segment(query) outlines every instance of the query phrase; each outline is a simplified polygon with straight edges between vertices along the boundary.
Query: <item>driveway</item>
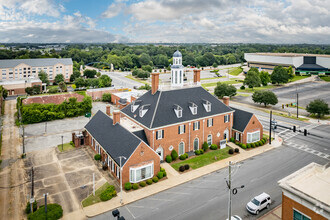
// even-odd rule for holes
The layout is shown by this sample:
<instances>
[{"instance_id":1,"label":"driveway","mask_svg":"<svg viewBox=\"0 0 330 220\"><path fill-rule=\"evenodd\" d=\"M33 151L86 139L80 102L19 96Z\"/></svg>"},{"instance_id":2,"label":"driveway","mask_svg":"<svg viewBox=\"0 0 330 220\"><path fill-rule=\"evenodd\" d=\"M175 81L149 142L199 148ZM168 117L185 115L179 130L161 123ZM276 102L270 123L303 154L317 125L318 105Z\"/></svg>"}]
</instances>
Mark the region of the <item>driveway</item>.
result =
<instances>
[{"instance_id":1,"label":"driveway","mask_svg":"<svg viewBox=\"0 0 330 220\"><path fill-rule=\"evenodd\" d=\"M30 180L31 167L34 167L34 187L35 197L39 206L44 204L44 198L43 194L48 193L48 203L57 203L61 205L65 216L73 213L76 219L80 219L84 218L81 206L81 201L88 196L92 192L93 180L93 173L95 173L95 184L97 188L107 182L95 165L86 148L81 148L61 153L56 150L56 148L48 148L40 151L30 153L25 161L25 166L26 176L28 176L27 191L30 195L31 189L31 178Z\"/></svg>"},{"instance_id":2,"label":"driveway","mask_svg":"<svg viewBox=\"0 0 330 220\"><path fill-rule=\"evenodd\" d=\"M41 150L47 148L56 146L62 143L62 135L63 137L63 142L66 143L70 142L72 139L72 132L81 131L87 123L88 123L89 119L83 116L78 117L62 119L63 120L57 120L27 125L25 127L25 140L26 152L31 152ZM93 105L92 112L93 116L98 110L105 112L106 108L106 103L100 102L94 102Z\"/></svg>"}]
</instances>

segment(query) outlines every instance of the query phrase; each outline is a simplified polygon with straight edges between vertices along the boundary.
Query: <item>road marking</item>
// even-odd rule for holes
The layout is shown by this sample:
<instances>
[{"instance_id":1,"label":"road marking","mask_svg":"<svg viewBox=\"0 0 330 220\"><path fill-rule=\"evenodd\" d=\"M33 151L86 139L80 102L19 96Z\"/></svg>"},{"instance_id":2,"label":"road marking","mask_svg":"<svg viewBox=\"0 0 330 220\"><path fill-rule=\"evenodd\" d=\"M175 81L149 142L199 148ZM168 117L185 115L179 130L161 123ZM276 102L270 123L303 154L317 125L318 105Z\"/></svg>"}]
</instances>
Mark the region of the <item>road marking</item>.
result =
<instances>
[{"instance_id":1,"label":"road marking","mask_svg":"<svg viewBox=\"0 0 330 220\"><path fill-rule=\"evenodd\" d=\"M148 199L152 200L163 201L173 201L175 200L164 199L150 198Z\"/></svg>"},{"instance_id":2,"label":"road marking","mask_svg":"<svg viewBox=\"0 0 330 220\"><path fill-rule=\"evenodd\" d=\"M290 142L286 141L285 141L288 146L304 151L308 153L313 154L317 156L325 159L330 160L330 155L326 154L327 153L320 152L316 150L310 148L305 145L300 145L300 146L295 143Z\"/></svg>"},{"instance_id":3,"label":"road marking","mask_svg":"<svg viewBox=\"0 0 330 220\"><path fill-rule=\"evenodd\" d=\"M128 208L126 205L125 207L130 214L131 214L134 219L136 218ZM142 208L144 207L142 206L141 206Z\"/></svg>"},{"instance_id":4,"label":"road marking","mask_svg":"<svg viewBox=\"0 0 330 220\"><path fill-rule=\"evenodd\" d=\"M162 192L164 193L173 194L186 195L191 195L191 193L175 192Z\"/></svg>"}]
</instances>

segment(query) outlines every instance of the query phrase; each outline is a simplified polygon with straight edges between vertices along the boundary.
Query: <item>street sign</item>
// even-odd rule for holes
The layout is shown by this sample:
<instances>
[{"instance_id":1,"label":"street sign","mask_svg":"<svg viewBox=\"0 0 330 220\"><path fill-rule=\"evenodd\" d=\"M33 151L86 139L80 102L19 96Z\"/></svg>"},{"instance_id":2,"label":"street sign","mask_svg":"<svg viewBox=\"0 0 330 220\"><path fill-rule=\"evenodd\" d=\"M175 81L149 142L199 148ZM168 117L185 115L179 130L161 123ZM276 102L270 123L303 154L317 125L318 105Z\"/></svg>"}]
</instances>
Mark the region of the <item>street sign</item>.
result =
<instances>
[{"instance_id":1,"label":"street sign","mask_svg":"<svg viewBox=\"0 0 330 220\"><path fill-rule=\"evenodd\" d=\"M91 113L85 113L85 117L90 118L91 117Z\"/></svg>"}]
</instances>

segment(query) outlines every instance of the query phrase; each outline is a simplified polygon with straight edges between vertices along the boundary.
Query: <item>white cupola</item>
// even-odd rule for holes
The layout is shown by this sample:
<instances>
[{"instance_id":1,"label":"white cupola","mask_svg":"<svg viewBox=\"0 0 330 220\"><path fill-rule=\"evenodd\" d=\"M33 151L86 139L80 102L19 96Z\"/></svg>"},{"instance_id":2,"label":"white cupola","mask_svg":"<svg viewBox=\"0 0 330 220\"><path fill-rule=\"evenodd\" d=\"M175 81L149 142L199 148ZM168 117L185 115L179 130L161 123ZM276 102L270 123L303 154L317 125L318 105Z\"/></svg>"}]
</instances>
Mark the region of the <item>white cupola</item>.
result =
<instances>
[{"instance_id":1,"label":"white cupola","mask_svg":"<svg viewBox=\"0 0 330 220\"><path fill-rule=\"evenodd\" d=\"M184 76L184 67L182 64L182 53L177 50L173 55L173 65L171 65L171 86L174 87L181 87L183 86Z\"/></svg>"}]
</instances>

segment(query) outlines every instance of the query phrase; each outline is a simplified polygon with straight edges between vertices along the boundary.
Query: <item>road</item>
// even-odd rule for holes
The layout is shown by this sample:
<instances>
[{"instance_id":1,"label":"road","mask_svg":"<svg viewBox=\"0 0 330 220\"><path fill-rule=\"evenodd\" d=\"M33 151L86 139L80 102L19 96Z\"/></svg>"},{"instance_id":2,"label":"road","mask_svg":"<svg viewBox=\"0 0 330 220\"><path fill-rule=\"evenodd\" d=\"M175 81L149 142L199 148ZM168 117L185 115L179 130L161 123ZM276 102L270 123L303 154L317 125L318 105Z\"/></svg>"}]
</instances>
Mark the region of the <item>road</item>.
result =
<instances>
[{"instance_id":1,"label":"road","mask_svg":"<svg viewBox=\"0 0 330 220\"><path fill-rule=\"evenodd\" d=\"M245 208L248 201L253 197L262 192L270 193L273 202L271 206L271 209L281 204L281 190L277 182L281 179L312 162L323 164L330 162L330 151L329 153L330 139L325 136L329 133L330 129L329 125L313 126L309 126L309 132L326 137L324 138L309 136L306 137L299 133L294 133L294 135L286 135L294 132L288 131L283 132L285 142L282 146L242 162L240 168L234 169L233 182L234 187L245 185L244 189L240 189L237 195L233 195L232 209L232 213L240 216L244 219L256 219L270 210L264 210L257 216L249 214ZM220 219L222 220L227 218L228 198L228 192L226 186L225 180L228 170L223 169L218 171L154 195L119 208L122 215L127 219ZM114 219L111 215L111 211L93 218L97 220L106 219ZM308 126L307 122L293 121L302 126ZM278 117L279 120L284 121L288 120L291 124L291 119ZM327 160L323 155L328 155Z\"/></svg>"}]
</instances>

